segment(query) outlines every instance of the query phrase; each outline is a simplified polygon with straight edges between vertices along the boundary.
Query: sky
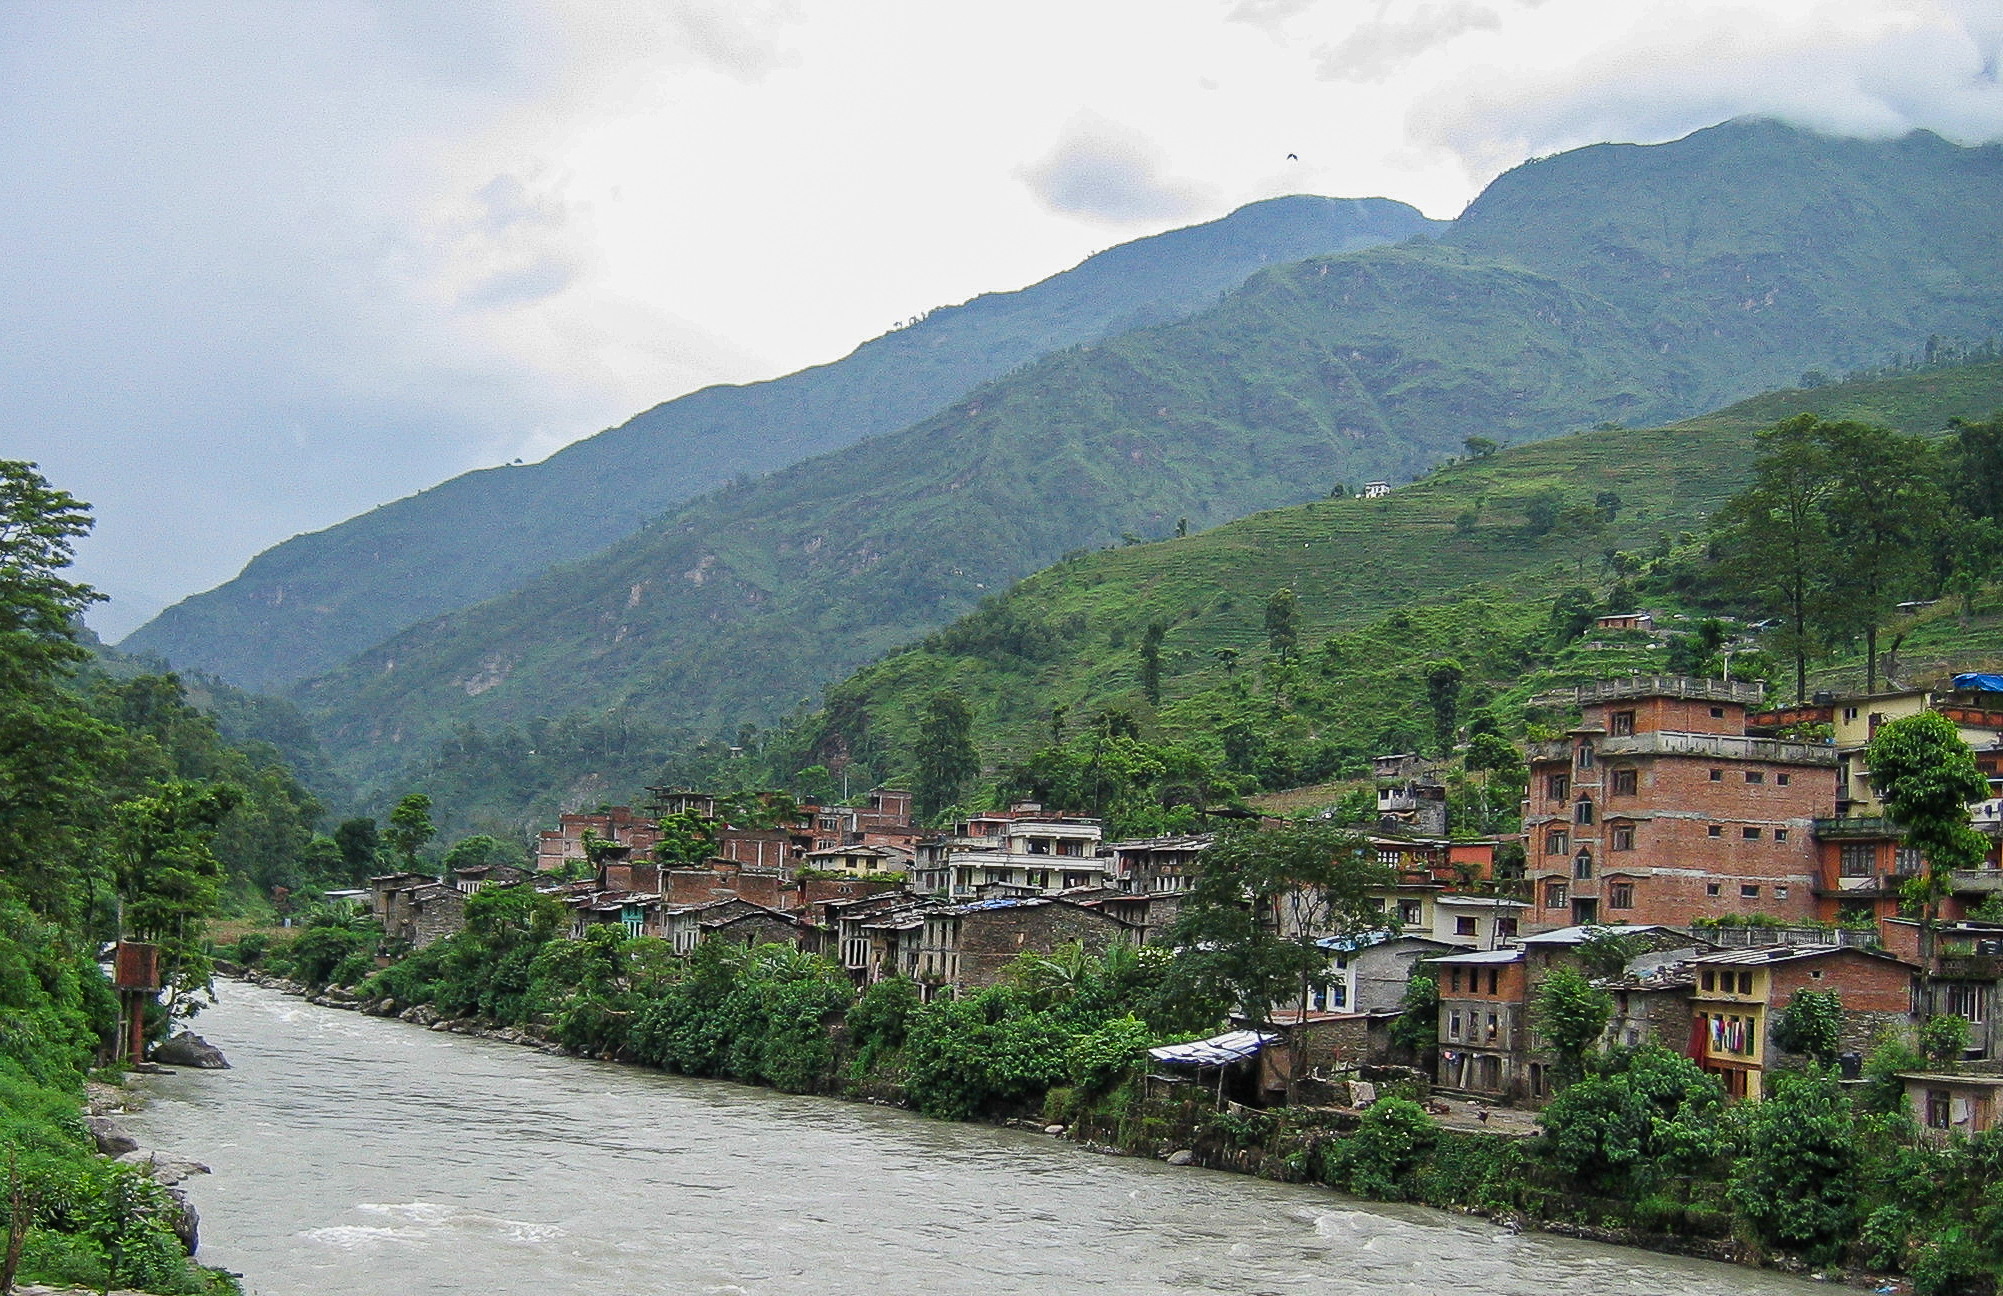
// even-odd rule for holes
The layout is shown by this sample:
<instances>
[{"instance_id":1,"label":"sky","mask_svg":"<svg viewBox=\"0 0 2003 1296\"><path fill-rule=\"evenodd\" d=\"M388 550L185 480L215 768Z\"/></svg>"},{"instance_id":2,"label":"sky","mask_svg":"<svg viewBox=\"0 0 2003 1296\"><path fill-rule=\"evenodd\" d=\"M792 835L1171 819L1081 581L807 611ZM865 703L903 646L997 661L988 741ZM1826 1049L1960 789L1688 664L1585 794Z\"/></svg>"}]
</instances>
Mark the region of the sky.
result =
<instances>
[{"instance_id":1,"label":"sky","mask_svg":"<svg viewBox=\"0 0 2003 1296\"><path fill-rule=\"evenodd\" d=\"M1602 140L1658 143L1737 115L1771 115L1834 133L1884 137L1924 127L1963 144L2003 140L2003 6L1984 0L669 0L145 2L0 3L0 458L25 459L96 510L75 573L111 596L90 623L114 640L169 602L229 580L258 551L471 469L545 454L662 401L712 383L756 381L829 359L929 308L1037 281L1107 247L1284 193L1394 197L1451 218L1495 175L1523 160Z\"/></svg>"}]
</instances>

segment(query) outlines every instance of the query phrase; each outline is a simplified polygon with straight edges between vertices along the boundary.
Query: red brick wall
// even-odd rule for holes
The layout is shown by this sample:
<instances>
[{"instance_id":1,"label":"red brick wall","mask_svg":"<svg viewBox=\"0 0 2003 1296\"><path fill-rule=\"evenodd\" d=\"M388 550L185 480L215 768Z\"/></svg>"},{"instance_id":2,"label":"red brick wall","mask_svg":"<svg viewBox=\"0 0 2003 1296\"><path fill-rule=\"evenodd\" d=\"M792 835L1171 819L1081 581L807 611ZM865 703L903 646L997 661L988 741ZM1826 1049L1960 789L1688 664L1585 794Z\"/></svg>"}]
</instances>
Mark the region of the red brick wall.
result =
<instances>
[{"instance_id":1,"label":"red brick wall","mask_svg":"<svg viewBox=\"0 0 2003 1296\"><path fill-rule=\"evenodd\" d=\"M1614 712L1631 711L1635 713L1634 733L1662 730L1693 733L1743 735L1745 731L1745 711L1742 704L1682 698L1644 698L1626 701L1589 704L1581 709L1585 727L1597 725L1612 730L1610 717ZM1722 716L1712 716L1713 708L1722 711Z\"/></svg>"}]
</instances>

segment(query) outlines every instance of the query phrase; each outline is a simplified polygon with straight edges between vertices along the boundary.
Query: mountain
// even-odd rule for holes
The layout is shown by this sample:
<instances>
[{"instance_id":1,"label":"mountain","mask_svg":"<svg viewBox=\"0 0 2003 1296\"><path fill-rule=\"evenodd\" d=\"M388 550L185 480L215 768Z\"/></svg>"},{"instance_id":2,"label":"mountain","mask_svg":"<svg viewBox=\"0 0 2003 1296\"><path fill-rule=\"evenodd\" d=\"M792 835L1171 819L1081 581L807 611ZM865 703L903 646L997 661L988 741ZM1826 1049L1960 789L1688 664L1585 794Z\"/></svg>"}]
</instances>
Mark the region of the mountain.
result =
<instances>
[{"instance_id":1,"label":"mountain","mask_svg":"<svg viewBox=\"0 0 2003 1296\"><path fill-rule=\"evenodd\" d=\"M1382 498L1325 500L1253 515L1196 536L1078 556L1036 574L952 625L829 688L824 707L784 740L803 765L845 751L880 778L904 774L924 701L939 688L956 688L974 705L979 743L994 764L1022 758L1047 741L1054 711L1071 716L1073 731L1102 707L1129 708L1147 725L1214 747L1229 724L1218 705L1249 709L1222 689L1232 672L1272 709L1260 722L1276 730L1282 708L1258 681L1267 646L1266 599L1284 586L1295 592L1306 667L1285 692L1294 710L1316 689L1330 694L1325 713L1308 713L1300 741L1348 746L1350 755L1411 748L1425 722L1425 670L1439 658L1456 657L1468 667L1467 693L1513 681L1530 665L1520 642L1526 633L1543 638L1553 600L1573 588L1612 580L1608 554L1625 553L1625 571L1679 550L1694 554L1706 517L1749 480L1757 431L1803 411L1925 434L2003 409L2003 363L1993 362L1804 390L1775 391L1694 419L1656 428L1588 430L1452 464ZM1162 623L1162 706L1150 706L1141 692L1139 647L1150 622ZM1951 622L1929 627L1906 655L1915 662L1950 661ZM1612 650L1579 658L1583 679L1624 673L1631 664ZM2003 640L1993 629L1987 638L1955 638L1962 660L1992 660ZM1529 505L1542 499L1557 504L1555 525L1542 531L1529 523ZM1336 634L1357 637L1345 655L1315 650Z\"/></svg>"},{"instance_id":2,"label":"mountain","mask_svg":"<svg viewBox=\"0 0 2003 1296\"><path fill-rule=\"evenodd\" d=\"M474 471L319 532L295 537L258 556L230 583L179 602L124 639L119 646L257 688L274 688L323 671L415 623L518 588L552 568L604 548L677 503L739 478L760 474L919 420L975 386L1054 350L1205 307L1262 266L1408 238L1441 226L1400 202L1296 196L1252 204L1222 219L1121 245L1021 291L986 294L865 343L844 359L763 383L708 388L660 405L536 463Z\"/></svg>"},{"instance_id":3,"label":"mountain","mask_svg":"<svg viewBox=\"0 0 2003 1296\"><path fill-rule=\"evenodd\" d=\"M1527 164L1498 179L1444 235L1269 268L1201 314L1060 352L984 386L922 422L688 503L614 546L499 599L418 625L297 691L334 758L361 778L420 758L449 726L612 709L658 722L720 728L787 714L822 684L936 628L1067 551L1153 538L1316 497L1361 478L1408 479L1459 450L1467 437L1526 442L1604 424L1663 424L1793 380L1806 368L1850 366L1921 346L1931 334L1982 338L2003 327L2003 241L1993 237L1993 211L2003 195L2003 148L1962 149L1925 134L1887 143L1834 139L1759 121L1730 123L1667 145L1597 147ZM1365 535L1355 540L1394 571L1394 554Z\"/></svg>"}]
</instances>

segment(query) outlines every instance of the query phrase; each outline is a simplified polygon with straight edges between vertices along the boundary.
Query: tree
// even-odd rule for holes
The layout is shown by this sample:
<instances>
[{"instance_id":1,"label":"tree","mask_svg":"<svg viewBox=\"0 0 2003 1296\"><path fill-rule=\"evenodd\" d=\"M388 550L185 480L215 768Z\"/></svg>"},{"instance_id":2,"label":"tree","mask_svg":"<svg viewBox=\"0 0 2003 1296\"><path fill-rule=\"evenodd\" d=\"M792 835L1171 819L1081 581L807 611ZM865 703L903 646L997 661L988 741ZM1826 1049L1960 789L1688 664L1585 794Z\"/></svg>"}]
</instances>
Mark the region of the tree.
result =
<instances>
[{"instance_id":1,"label":"tree","mask_svg":"<svg viewBox=\"0 0 2003 1296\"><path fill-rule=\"evenodd\" d=\"M376 821L372 818L358 817L343 821L335 830L333 838L340 849L343 862L352 877L363 877L374 867L380 842Z\"/></svg>"},{"instance_id":2,"label":"tree","mask_svg":"<svg viewBox=\"0 0 2003 1296\"><path fill-rule=\"evenodd\" d=\"M121 904L121 933L159 946L163 985L170 1013L193 1013L193 994L210 986L214 966L206 950L206 923L219 907L225 871L211 847L219 825L242 798L230 785L214 786L174 779L162 785L154 795L127 800L114 807L112 836L118 894Z\"/></svg>"},{"instance_id":3,"label":"tree","mask_svg":"<svg viewBox=\"0 0 2003 1296\"><path fill-rule=\"evenodd\" d=\"M1525 532L1532 537L1542 536L1554 530L1560 518L1563 502L1563 493L1554 487L1536 492L1524 501Z\"/></svg>"},{"instance_id":4,"label":"tree","mask_svg":"<svg viewBox=\"0 0 2003 1296\"><path fill-rule=\"evenodd\" d=\"M1428 1057L1438 1041L1439 997L1437 975L1416 971L1409 979L1400 1003L1401 1014L1390 1024L1390 1040L1395 1047Z\"/></svg>"},{"instance_id":5,"label":"tree","mask_svg":"<svg viewBox=\"0 0 2003 1296\"><path fill-rule=\"evenodd\" d=\"M1987 852L1987 839L1973 829L1969 805L1988 796L1988 784L1954 723L1938 713L1930 711L1890 721L1881 727L1865 752L1871 780L1883 801L1887 817L1903 830L1906 845L1922 853L1924 872L1906 884L1907 898L1922 908L1921 951L1923 966L1931 963L1940 903L1950 889L1952 872L1979 869Z\"/></svg>"},{"instance_id":6,"label":"tree","mask_svg":"<svg viewBox=\"0 0 2003 1296\"><path fill-rule=\"evenodd\" d=\"M1432 714L1436 749L1443 760L1452 755L1457 728L1458 709L1464 670L1458 661L1447 659L1433 665L1426 678L1428 702Z\"/></svg>"},{"instance_id":7,"label":"tree","mask_svg":"<svg viewBox=\"0 0 2003 1296\"><path fill-rule=\"evenodd\" d=\"M1562 647L1570 643L1592 625L1598 613L1598 603L1592 592L1582 587L1574 587L1554 598L1548 621L1552 641L1555 646Z\"/></svg>"},{"instance_id":8,"label":"tree","mask_svg":"<svg viewBox=\"0 0 2003 1296\"><path fill-rule=\"evenodd\" d=\"M436 835L437 830L431 819L432 800L427 794L411 793L403 797L391 813L388 830L383 834L390 848L400 856L405 868L412 871L417 870L419 850Z\"/></svg>"},{"instance_id":9,"label":"tree","mask_svg":"<svg viewBox=\"0 0 2003 1296\"><path fill-rule=\"evenodd\" d=\"M1562 966L1552 969L1538 986L1533 1005L1533 1016L1555 1055L1554 1072L1561 1086L1578 1079L1583 1072L1585 1056L1597 1045L1612 1017L1614 1005L1611 995L1592 985L1580 971Z\"/></svg>"},{"instance_id":10,"label":"tree","mask_svg":"<svg viewBox=\"0 0 2003 1296\"><path fill-rule=\"evenodd\" d=\"M962 788L980 772L979 754L972 741L972 711L964 696L950 689L933 693L925 705L914 744L917 773L914 799L921 817L933 818L956 801Z\"/></svg>"},{"instance_id":11,"label":"tree","mask_svg":"<svg viewBox=\"0 0 2003 1296\"><path fill-rule=\"evenodd\" d=\"M659 835L652 855L657 862L686 865L699 864L713 853L716 837L715 824L687 809L661 818L657 822Z\"/></svg>"},{"instance_id":12,"label":"tree","mask_svg":"<svg viewBox=\"0 0 2003 1296\"><path fill-rule=\"evenodd\" d=\"M1293 590L1283 587L1270 596L1265 608L1264 625L1271 653L1282 663L1289 661L1297 648L1299 633L1299 615L1297 598Z\"/></svg>"},{"instance_id":13,"label":"tree","mask_svg":"<svg viewBox=\"0 0 2003 1296\"><path fill-rule=\"evenodd\" d=\"M1837 570L1827 506L1834 485L1826 441L1820 436L1821 420L1805 413L1759 433L1753 485L1730 500L1712 520L1711 531L1722 582L1784 622L1777 639L1796 664L1797 702L1807 699L1807 662L1821 650L1823 617Z\"/></svg>"},{"instance_id":14,"label":"tree","mask_svg":"<svg viewBox=\"0 0 2003 1296\"><path fill-rule=\"evenodd\" d=\"M1816 991L1803 988L1795 991L1786 1007L1775 1022L1772 1031L1773 1043L1783 1051L1806 1055L1821 1066L1831 1067L1836 1064L1841 1048L1843 1018L1840 996L1837 991Z\"/></svg>"},{"instance_id":15,"label":"tree","mask_svg":"<svg viewBox=\"0 0 2003 1296\"><path fill-rule=\"evenodd\" d=\"M1473 435L1464 439L1463 446L1471 458L1478 459L1489 457L1500 448L1498 443L1489 437Z\"/></svg>"},{"instance_id":16,"label":"tree","mask_svg":"<svg viewBox=\"0 0 2003 1296\"><path fill-rule=\"evenodd\" d=\"M1214 649L1212 655L1226 671L1228 680L1234 677L1236 666L1240 656L1240 650L1228 646Z\"/></svg>"},{"instance_id":17,"label":"tree","mask_svg":"<svg viewBox=\"0 0 2003 1296\"><path fill-rule=\"evenodd\" d=\"M1803 1252L1814 1262L1838 1257L1856 1225L1857 1171L1858 1155L1849 1105L1833 1075L1818 1070L1802 1074L1778 1074L1769 1098L1747 1106L1741 1150L1731 1172L1727 1198L1762 1240Z\"/></svg>"},{"instance_id":18,"label":"tree","mask_svg":"<svg viewBox=\"0 0 2003 1296\"><path fill-rule=\"evenodd\" d=\"M1150 621L1146 628L1139 651L1140 661L1140 680L1143 693L1151 704L1158 706L1161 700L1161 647L1166 634L1166 627L1160 620Z\"/></svg>"},{"instance_id":19,"label":"tree","mask_svg":"<svg viewBox=\"0 0 2003 1296\"><path fill-rule=\"evenodd\" d=\"M1911 598L1928 577L1934 533L1949 510L1947 498L1939 483L1938 457L1928 440L1857 422L1821 423L1817 432L1827 449L1831 478L1827 507L1831 543L1842 567L1832 606L1838 624L1852 631L1862 630L1866 644L1866 692L1876 692L1878 673L1878 635L1903 598Z\"/></svg>"},{"instance_id":20,"label":"tree","mask_svg":"<svg viewBox=\"0 0 2003 1296\"><path fill-rule=\"evenodd\" d=\"M462 838L446 851L442 864L447 872L465 868L472 868L500 864L522 865L524 856L521 847L486 834L474 834Z\"/></svg>"},{"instance_id":21,"label":"tree","mask_svg":"<svg viewBox=\"0 0 2003 1296\"><path fill-rule=\"evenodd\" d=\"M1999 411L1984 423L1952 418L1949 424L1955 435L1948 452L1946 480L1952 501L1972 518L2003 521L2003 411Z\"/></svg>"},{"instance_id":22,"label":"tree","mask_svg":"<svg viewBox=\"0 0 2003 1296\"><path fill-rule=\"evenodd\" d=\"M114 729L92 716L63 686L69 669L89 655L78 641L79 617L99 596L88 587L62 577L72 558L73 544L91 529L87 506L47 483L29 462L0 459L0 888L18 894L44 914L73 914L87 902L91 873L81 867L83 826L101 813L100 777L109 751L121 744Z\"/></svg>"},{"instance_id":23,"label":"tree","mask_svg":"<svg viewBox=\"0 0 2003 1296\"><path fill-rule=\"evenodd\" d=\"M1235 1006L1254 1021L1267 1022L1277 1001L1302 993L1310 978L1326 969L1329 954L1318 942L1323 937L1383 928L1387 922L1372 893L1395 882L1393 871L1376 862L1365 838L1320 823L1291 823L1271 828L1238 822L1226 827L1206 851L1172 930L1172 941L1180 948L1175 971L1182 1000L1223 1012Z\"/></svg>"}]
</instances>

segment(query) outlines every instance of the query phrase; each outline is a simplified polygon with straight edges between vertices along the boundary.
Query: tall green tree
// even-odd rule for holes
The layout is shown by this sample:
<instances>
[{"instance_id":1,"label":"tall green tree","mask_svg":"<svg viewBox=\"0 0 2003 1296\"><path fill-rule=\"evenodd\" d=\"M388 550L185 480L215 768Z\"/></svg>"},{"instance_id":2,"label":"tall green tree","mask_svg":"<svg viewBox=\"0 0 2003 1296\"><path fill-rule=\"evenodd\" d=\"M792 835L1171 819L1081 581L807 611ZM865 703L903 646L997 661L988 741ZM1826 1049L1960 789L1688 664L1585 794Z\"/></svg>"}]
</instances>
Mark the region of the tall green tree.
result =
<instances>
[{"instance_id":1,"label":"tall green tree","mask_svg":"<svg viewBox=\"0 0 2003 1296\"><path fill-rule=\"evenodd\" d=\"M1821 420L1805 413L1759 433L1753 485L1730 500L1712 520L1711 535L1720 578L1726 586L1782 622L1777 645L1794 661L1797 701L1807 700L1807 664L1822 651L1825 618L1838 568L1827 507L1835 486Z\"/></svg>"},{"instance_id":2,"label":"tall green tree","mask_svg":"<svg viewBox=\"0 0 2003 1296\"><path fill-rule=\"evenodd\" d=\"M418 853L438 832L431 818L432 800L427 794L411 793L403 797L391 812L388 828L383 836L387 844L399 856L407 870L416 871L418 863Z\"/></svg>"},{"instance_id":3,"label":"tall green tree","mask_svg":"<svg viewBox=\"0 0 2003 1296\"><path fill-rule=\"evenodd\" d=\"M965 697L955 690L940 690L928 697L917 732L914 755L917 767L914 800L920 816L930 819L955 802L963 788L980 772L979 754L972 740L973 713Z\"/></svg>"},{"instance_id":4,"label":"tall green tree","mask_svg":"<svg viewBox=\"0 0 2003 1296\"><path fill-rule=\"evenodd\" d=\"M1582 973L1572 968L1562 966L1552 969L1538 986L1531 1012L1539 1030L1549 1042L1555 1058L1554 1070L1561 1084L1569 1084L1582 1076L1587 1055L1596 1047L1612 1017L1614 1005L1611 995L1591 984Z\"/></svg>"},{"instance_id":5,"label":"tall green tree","mask_svg":"<svg viewBox=\"0 0 2003 1296\"><path fill-rule=\"evenodd\" d=\"M101 814L99 780L107 750L120 741L114 730L88 713L64 687L72 669L89 655L78 639L79 617L100 595L62 575L72 560L74 543L91 529L88 506L49 484L29 462L0 459L0 889L15 892L44 914L76 916L89 890L90 875L82 865L87 825Z\"/></svg>"},{"instance_id":6,"label":"tall green tree","mask_svg":"<svg viewBox=\"0 0 2003 1296\"><path fill-rule=\"evenodd\" d=\"M1159 619L1149 623L1145 630L1139 651L1140 661L1140 680L1143 693L1151 705L1159 705L1161 698L1161 651L1167 628Z\"/></svg>"},{"instance_id":7,"label":"tall green tree","mask_svg":"<svg viewBox=\"0 0 2003 1296\"><path fill-rule=\"evenodd\" d=\"M1858 1151L1850 1108L1833 1074L1817 1071L1804 1074L1780 1074L1768 1099L1748 1105L1742 1148L1731 1173L1727 1195L1740 1215L1763 1241L1805 1253L1814 1262L1838 1257L1856 1225Z\"/></svg>"},{"instance_id":8,"label":"tall green tree","mask_svg":"<svg viewBox=\"0 0 2003 1296\"><path fill-rule=\"evenodd\" d=\"M1380 929L1388 923L1374 892L1396 883L1393 870L1377 862L1364 837L1320 823L1291 823L1268 828L1239 822L1224 829L1205 853L1173 928L1172 940L1181 950L1176 973L1184 999L1222 1012L1236 1007L1253 1021L1269 1022L1275 1003L1300 995L1308 982L1328 966L1329 952L1317 942L1323 937Z\"/></svg>"},{"instance_id":9,"label":"tall green tree","mask_svg":"<svg viewBox=\"0 0 2003 1296\"><path fill-rule=\"evenodd\" d=\"M170 1012L189 1013L194 1007L193 994L210 986L214 966L206 951L206 923L218 909L226 871L211 847L219 827L242 797L235 788L174 780L162 785L156 794L123 801L113 809L112 846L121 911L121 933L159 946L163 981Z\"/></svg>"},{"instance_id":10,"label":"tall green tree","mask_svg":"<svg viewBox=\"0 0 2003 1296\"><path fill-rule=\"evenodd\" d=\"M1458 724L1458 709L1465 670L1458 661L1447 659L1434 664L1426 678L1428 703L1432 716L1436 749L1442 760L1452 756Z\"/></svg>"},{"instance_id":11,"label":"tall green tree","mask_svg":"<svg viewBox=\"0 0 2003 1296\"><path fill-rule=\"evenodd\" d=\"M1268 638L1269 650L1276 659L1283 663L1291 660L1298 647L1299 637L1299 612L1297 596L1291 588L1283 587L1272 594L1267 601L1264 618L1264 627Z\"/></svg>"},{"instance_id":12,"label":"tall green tree","mask_svg":"<svg viewBox=\"0 0 2003 1296\"><path fill-rule=\"evenodd\" d=\"M1866 646L1866 692L1877 689L1880 631L1896 613L1898 604L1923 592L1930 578L1935 537L1949 513L1949 500L1941 487L1938 456L1928 440L1857 422L1821 423L1817 432L1826 447L1831 481L1827 504L1830 540L1840 572L1831 606L1838 628L1863 635Z\"/></svg>"}]
</instances>

